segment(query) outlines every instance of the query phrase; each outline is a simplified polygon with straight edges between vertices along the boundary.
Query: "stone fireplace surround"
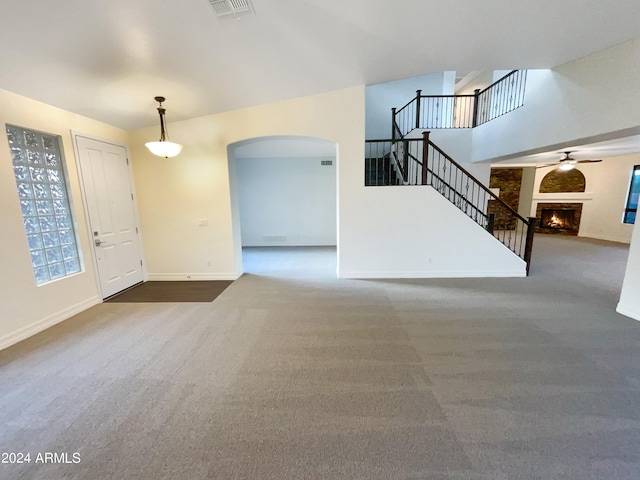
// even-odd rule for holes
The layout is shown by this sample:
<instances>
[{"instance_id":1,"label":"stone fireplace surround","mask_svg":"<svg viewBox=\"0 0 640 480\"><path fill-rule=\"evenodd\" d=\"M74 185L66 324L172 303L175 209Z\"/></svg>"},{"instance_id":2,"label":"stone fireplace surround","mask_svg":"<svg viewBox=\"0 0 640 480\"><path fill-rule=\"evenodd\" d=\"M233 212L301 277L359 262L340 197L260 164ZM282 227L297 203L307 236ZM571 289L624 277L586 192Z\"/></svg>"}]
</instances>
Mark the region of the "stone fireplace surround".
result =
<instances>
[{"instance_id":1,"label":"stone fireplace surround","mask_svg":"<svg viewBox=\"0 0 640 480\"><path fill-rule=\"evenodd\" d=\"M538 193L533 199L536 203L536 217L538 221L536 228L536 233L556 234L578 236L584 201L590 200L590 194L586 193L586 180L584 174L577 168L573 170L563 171L554 168L544 176L539 186ZM559 216L568 211L574 212L569 217L573 216L572 225L563 227L555 227L549 224L549 220L554 212ZM548 219L542 219L545 212L550 214Z\"/></svg>"},{"instance_id":2,"label":"stone fireplace surround","mask_svg":"<svg viewBox=\"0 0 640 480\"><path fill-rule=\"evenodd\" d=\"M539 220L538 224L536 227L536 233L543 233L578 236L583 204L581 203L552 203L538 202L536 210L536 216ZM560 211L569 210L573 210L573 224L571 228L552 228L542 225L543 210Z\"/></svg>"}]
</instances>

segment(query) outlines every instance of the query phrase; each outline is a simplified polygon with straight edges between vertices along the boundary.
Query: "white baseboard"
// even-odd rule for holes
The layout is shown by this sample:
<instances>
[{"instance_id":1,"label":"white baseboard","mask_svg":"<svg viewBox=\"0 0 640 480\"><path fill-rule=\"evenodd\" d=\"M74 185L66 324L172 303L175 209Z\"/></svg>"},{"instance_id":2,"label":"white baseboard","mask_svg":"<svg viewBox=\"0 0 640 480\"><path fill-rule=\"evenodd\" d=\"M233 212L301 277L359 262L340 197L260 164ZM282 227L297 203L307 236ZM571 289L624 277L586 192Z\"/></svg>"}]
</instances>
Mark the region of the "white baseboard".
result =
<instances>
[{"instance_id":1,"label":"white baseboard","mask_svg":"<svg viewBox=\"0 0 640 480\"><path fill-rule=\"evenodd\" d=\"M84 301L50 315L25 327L19 329L0 338L0 350L7 348L15 344L47 329L89 308L102 302L99 297L95 296Z\"/></svg>"},{"instance_id":2,"label":"white baseboard","mask_svg":"<svg viewBox=\"0 0 640 480\"><path fill-rule=\"evenodd\" d=\"M626 237L614 237L603 235L596 234L592 234L587 232L587 233L577 235L580 238L588 238L607 241L618 243L628 244L630 243L630 239Z\"/></svg>"},{"instance_id":3,"label":"white baseboard","mask_svg":"<svg viewBox=\"0 0 640 480\"><path fill-rule=\"evenodd\" d=\"M439 278L501 278L506 277L510 278L517 277L526 277L526 270L497 271L440 271L418 272L347 272L343 271L338 273L338 278L363 279L388 279Z\"/></svg>"},{"instance_id":4,"label":"white baseboard","mask_svg":"<svg viewBox=\"0 0 640 480\"><path fill-rule=\"evenodd\" d=\"M616 306L616 311L621 314L636 320L640 321L640 309L633 307L628 306L618 302L617 308Z\"/></svg>"},{"instance_id":5,"label":"white baseboard","mask_svg":"<svg viewBox=\"0 0 640 480\"><path fill-rule=\"evenodd\" d=\"M219 273L215 274L195 273L148 273L146 278L150 281L194 281L217 280L236 280L242 275L235 273Z\"/></svg>"}]
</instances>

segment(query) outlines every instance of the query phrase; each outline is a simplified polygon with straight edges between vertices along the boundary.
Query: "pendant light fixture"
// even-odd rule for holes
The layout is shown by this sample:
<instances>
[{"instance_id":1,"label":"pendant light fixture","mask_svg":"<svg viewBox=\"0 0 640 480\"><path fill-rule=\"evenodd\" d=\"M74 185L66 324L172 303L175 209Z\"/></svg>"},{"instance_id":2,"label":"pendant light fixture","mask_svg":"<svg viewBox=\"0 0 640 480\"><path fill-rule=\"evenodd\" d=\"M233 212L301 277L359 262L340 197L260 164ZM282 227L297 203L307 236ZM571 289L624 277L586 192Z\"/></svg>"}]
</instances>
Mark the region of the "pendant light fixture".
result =
<instances>
[{"instance_id":1,"label":"pendant light fixture","mask_svg":"<svg viewBox=\"0 0 640 480\"><path fill-rule=\"evenodd\" d=\"M166 158L173 157L179 154L183 147L182 145L168 141L168 136L165 125L164 118L166 111L162 104L165 100L165 98L161 96L153 97L159 104L158 110L160 118L161 133L160 140L156 142L148 142L144 145L150 150L152 154Z\"/></svg>"}]
</instances>

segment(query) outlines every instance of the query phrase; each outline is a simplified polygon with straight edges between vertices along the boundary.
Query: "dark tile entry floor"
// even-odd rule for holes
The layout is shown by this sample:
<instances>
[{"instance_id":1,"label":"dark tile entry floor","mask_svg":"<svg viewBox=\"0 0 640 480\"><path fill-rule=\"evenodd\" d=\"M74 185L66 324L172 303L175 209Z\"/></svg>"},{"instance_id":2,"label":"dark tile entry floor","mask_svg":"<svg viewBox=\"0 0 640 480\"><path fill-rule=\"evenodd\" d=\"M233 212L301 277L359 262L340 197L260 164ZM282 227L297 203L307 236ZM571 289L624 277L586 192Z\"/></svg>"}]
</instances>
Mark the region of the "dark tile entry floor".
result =
<instances>
[{"instance_id":1,"label":"dark tile entry floor","mask_svg":"<svg viewBox=\"0 0 640 480\"><path fill-rule=\"evenodd\" d=\"M104 301L106 302L119 303L184 302L211 302L217 298L233 281L148 281L135 286Z\"/></svg>"}]
</instances>

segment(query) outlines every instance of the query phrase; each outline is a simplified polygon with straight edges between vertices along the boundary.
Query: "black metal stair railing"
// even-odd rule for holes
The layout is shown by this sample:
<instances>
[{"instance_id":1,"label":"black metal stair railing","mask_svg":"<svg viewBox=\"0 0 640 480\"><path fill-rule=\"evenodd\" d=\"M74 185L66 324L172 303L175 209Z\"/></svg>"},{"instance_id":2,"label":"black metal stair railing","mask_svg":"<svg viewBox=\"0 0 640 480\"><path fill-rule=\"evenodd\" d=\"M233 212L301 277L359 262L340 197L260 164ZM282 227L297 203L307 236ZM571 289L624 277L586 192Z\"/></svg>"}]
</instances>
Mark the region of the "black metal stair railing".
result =
<instances>
[{"instance_id":1,"label":"black metal stair railing","mask_svg":"<svg viewBox=\"0 0 640 480\"><path fill-rule=\"evenodd\" d=\"M423 139L383 140L366 140L365 185L370 186L393 185L429 185L526 262L528 273L536 218L525 219L437 146L429 140L429 132L424 132Z\"/></svg>"},{"instance_id":2,"label":"black metal stair railing","mask_svg":"<svg viewBox=\"0 0 640 480\"><path fill-rule=\"evenodd\" d=\"M392 153L393 143L389 141L381 140L371 140L365 142L365 186L395 185L400 184L403 174L395 163Z\"/></svg>"},{"instance_id":3,"label":"black metal stair railing","mask_svg":"<svg viewBox=\"0 0 640 480\"><path fill-rule=\"evenodd\" d=\"M398 139L402 138L414 129L471 128L478 126L516 109L524 105L527 70L514 70L483 90L477 89L474 94L456 95L422 95L421 90L416 90L416 96L401 108L392 108L392 139Z\"/></svg>"},{"instance_id":4,"label":"black metal stair railing","mask_svg":"<svg viewBox=\"0 0 640 480\"><path fill-rule=\"evenodd\" d=\"M527 74L527 70L513 70L508 74L481 91L477 91L477 106L474 121L474 126L480 125L499 117L516 109L524 105L525 90Z\"/></svg>"}]
</instances>

